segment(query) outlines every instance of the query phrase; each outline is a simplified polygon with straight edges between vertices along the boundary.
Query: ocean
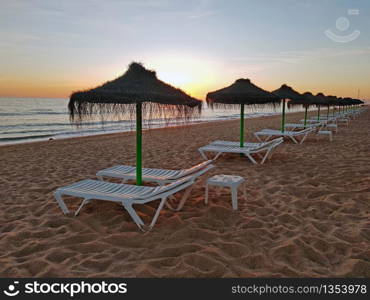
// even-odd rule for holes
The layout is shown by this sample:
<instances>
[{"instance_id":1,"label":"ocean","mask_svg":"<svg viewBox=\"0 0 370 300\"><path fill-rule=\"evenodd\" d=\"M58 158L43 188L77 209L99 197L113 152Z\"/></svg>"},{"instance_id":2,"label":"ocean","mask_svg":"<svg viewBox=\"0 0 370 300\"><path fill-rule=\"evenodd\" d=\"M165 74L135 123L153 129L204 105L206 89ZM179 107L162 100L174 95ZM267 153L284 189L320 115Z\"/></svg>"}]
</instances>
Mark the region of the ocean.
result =
<instances>
[{"instance_id":1,"label":"ocean","mask_svg":"<svg viewBox=\"0 0 370 300\"><path fill-rule=\"evenodd\" d=\"M105 122L103 125L100 121L84 123L82 127L76 127L70 123L67 105L69 99L53 98L0 98L0 144L5 144L20 143L53 139L60 139L72 137L85 136L130 131L135 129L134 124L127 120ZM212 110L205 105L201 116L191 121L195 123L235 119L239 118L239 110L224 110L218 109ZM246 106L246 118L254 118L269 115L280 114L281 110L278 106L275 109L268 107L261 109L256 109ZM143 128L155 128L180 125L176 122L167 122L158 119L143 123ZM302 111L301 106L288 111Z\"/></svg>"}]
</instances>

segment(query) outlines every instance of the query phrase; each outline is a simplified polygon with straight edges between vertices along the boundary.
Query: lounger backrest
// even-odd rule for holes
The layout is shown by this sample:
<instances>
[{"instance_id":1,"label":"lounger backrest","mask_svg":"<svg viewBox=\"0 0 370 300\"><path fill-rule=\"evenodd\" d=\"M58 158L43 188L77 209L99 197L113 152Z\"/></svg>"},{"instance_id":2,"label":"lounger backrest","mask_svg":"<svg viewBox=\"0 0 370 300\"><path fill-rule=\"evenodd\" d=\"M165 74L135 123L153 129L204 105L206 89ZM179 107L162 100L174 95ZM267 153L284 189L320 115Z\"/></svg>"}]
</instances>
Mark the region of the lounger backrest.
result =
<instances>
[{"instance_id":1,"label":"lounger backrest","mask_svg":"<svg viewBox=\"0 0 370 300\"><path fill-rule=\"evenodd\" d=\"M311 132L315 130L315 128L310 127L303 130L295 132L300 135L303 134L308 133L306 132Z\"/></svg>"},{"instance_id":2,"label":"lounger backrest","mask_svg":"<svg viewBox=\"0 0 370 300\"><path fill-rule=\"evenodd\" d=\"M281 137L277 138L267 142L261 143L262 144L253 148L252 148L247 149L254 152L261 151L262 151L269 148L273 148L277 146L283 142L285 140Z\"/></svg>"},{"instance_id":3,"label":"lounger backrest","mask_svg":"<svg viewBox=\"0 0 370 300\"><path fill-rule=\"evenodd\" d=\"M217 140L209 144L209 146L215 146L213 145L220 146L230 146L234 147L235 146L239 146L240 144L240 142L226 141L221 140ZM250 148L259 146L263 144L264 143L249 142L251 143L245 142L244 145L244 147L246 147Z\"/></svg>"},{"instance_id":4,"label":"lounger backrest","mask_svg":"<svg viewBox=\"0 0 370 300\"><path fill-rule=\"evenodd\" d=\"M184 170L179 171L178 175L174 176L173 179L180 178L181 178L188 175L195 173L200 170L204 169L204 168L212 163L212 160L208 160L199 164L187 169L182 169Z\"/></svg>"},{"instance_id":5,"label":"lounger backrest","mask_svg":"<svg viewBox=\"0 0 370 300\"><path fill-rule=\"evenodd\" d=\"M156 196L157 195L163 194L170 191L175 189L182 185L190 183L193 183L197 178L205 173L211 169L215 166L210 164L209 165L202 169L190 175L177 180L169 184L163 186L159 186L152 189L150 193L138 197L138 199L143 199Z\"/></svg>"}]
</instances>

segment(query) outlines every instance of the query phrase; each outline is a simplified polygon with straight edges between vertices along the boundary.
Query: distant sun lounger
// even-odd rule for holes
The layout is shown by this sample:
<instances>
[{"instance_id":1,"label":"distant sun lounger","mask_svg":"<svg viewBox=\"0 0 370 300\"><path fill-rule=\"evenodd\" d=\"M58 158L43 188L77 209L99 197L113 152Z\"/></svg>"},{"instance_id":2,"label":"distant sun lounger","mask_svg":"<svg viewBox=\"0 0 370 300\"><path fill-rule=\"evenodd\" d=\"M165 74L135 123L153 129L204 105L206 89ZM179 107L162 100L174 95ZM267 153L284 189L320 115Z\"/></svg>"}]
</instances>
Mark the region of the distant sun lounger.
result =
<instances>
[{"instance_id":1,"label":"distant sun lounger","mask_svg":"<svg viewBox=\"0 0 370 300\"><path fill-rule=\"evenodd\" d=\"M80 181L64 187L58 188L55 192L55 197L58 204L64 214L68 214L69 210L61 197L65 195L84 198L74 215L77 216L83 206L93 200L99 200L110 201L122 204L138 227L143 231L149 231L155 224L164 205L170 209L176 211L180 210L189 196L197 178L215 166L209 164L207 167L186 177L182 178L167 185L154 187L125 184L113 183L89 179ZM143 204L156 200L160 200L158 207L149 225L145 225L143 221L139 216L132 205ZM184 194L175 209L166 201L171 198L174 194L184 190Z\"/></svg>"},{"instance_id":2,"label":"distant sun lounger","mask_svg":"<svg viewBox=\"0 0 370 300\"><path fill-rule=\"evenodd\" d=\"M283 137L289 137L294 143L298 144L302 144L308 135L312 133L317 129L310 127L299 131L286 131L282 132L281 130L268 129L264 129L260 131L254 133L254 134L259 141L264 142L268 141L270 138L278 136ZM260 136L266 136L265 140L261 140Z\"/></svg>"},{"instance_id":3,"label":"distant sun lounger","mask_svg":"<svg viewBox=\"0 0 370 300\"><path fill-rule=\"evenodd\" d=\"M193 174L203 169L207 168L212 162L212 160L208 160L201 163L197 165L187 169L175 170L164 169L142 168L142 177L143 181L148 182L154 182L160 185L162 185L173 182L182 178ZM122 179L123 183L128 180L132 180L136 178L136 166L121 165L117 165L112 167L98 171L95 175L102 181L104 177L117 178Z\"/></svg>"},{"instance_id":4,"label":"distant sun lounger","mask_svg":"<svg viewBox=\"0 0 370 300\"><path fill-rule=\"evenodd\" d=\"M327 125L324 123L317 122L315 123L310 123L305 125L301 123L286 123L283 128L290 129L290 131L295 131L293 130L300 129L313 128L317 128L319 129Z\"/></svg>"},{"instance_id":5,"label":"distant sun lounger","mask_svg":"<svg viewBox=\"0 0 370 300\"><path fill-rule=\"evenodd\" d=\"M215 141L208 145L202 147L198 149L201 155L204 159L208 159L206 152L215 152L216 154L212 160L216 160L221 154L226 153L237 153L245 155L248 158L255 164L258 162L251 156L255 154L261 158L261 165L267 160L265 159L271 158L273 150L279 145L283 142L283 138L278 138L267 142L255 143L244 143L244 147L240 147L239 142L221 141ZM264 155L261 154L264 153Z\"/></svg>"}]
</instances>

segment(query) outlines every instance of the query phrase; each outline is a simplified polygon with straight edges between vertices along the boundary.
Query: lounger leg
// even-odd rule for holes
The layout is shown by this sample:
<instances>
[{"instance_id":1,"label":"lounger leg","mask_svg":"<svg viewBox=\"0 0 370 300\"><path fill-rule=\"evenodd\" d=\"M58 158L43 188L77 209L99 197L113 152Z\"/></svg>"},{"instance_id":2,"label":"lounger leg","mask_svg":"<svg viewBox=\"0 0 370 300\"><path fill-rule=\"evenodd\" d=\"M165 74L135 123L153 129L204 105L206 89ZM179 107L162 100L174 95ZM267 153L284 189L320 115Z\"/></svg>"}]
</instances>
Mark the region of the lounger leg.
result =
<instances>
[{"instance_id":1,"label":"lounger leg","mask_svg":"<svg viewBox=\"0 0 370 300\"><path fill-rule=\"evenodd\" d=\"M152 220L149 226L148 232L153 226L154 226L159 216L160 212L161 211L163 207L166 202L166 198L162 198L160 203Z\"/></svg>"},{"instance_id":2,"label":"lounger leg","mask_svg":"<svg viewBox=\"0 0 370 300\"><path fill-rule=\"evenodd\" d=\"M252 163L257 164L258 164L255 160L249 153L245 153L245 156L249 158L252 162Z\"/></svg>"},{"instance_id":3,"label":"lounger leg","mask_svg":"<svg viewBox=\"0 0 370 300\"><path fill-rule=\"evenodd\" d=\"M302 144L306 138L308 134L305 134L301 141L300 140L300 144Z\"/></svg>"},{"instance_id":4,"label":"lounger leg","mask_svg":"<svg viewBox=\"0 0 370 300\"><path fill-rule=\"evenodd\" d=\"M237 192L237 188L235 187L231 187L232 201L232 206L233 210L237 210L238 208L238 203Z\"/></svg>"},{"instance_id":5,"label":"lounger leg","mask_svg":"<svg viewBox=\"0 0 370 300\"><path fill-rule=\"evenodd\" d=\"M122 204L129 214L133 220L142 231L145 231L145 225L141 218L138 216L136 212L132 206L132 203L130 203L122 202Z\"/></svg>"},{"instance_id":6,"label":"lounger leg","mask_svg":"<svg viewBox=\"0 0 370 300\"><path fill-rule=\"evenodd\" d=\"M81 204L77 210L76 211L74 216L76 217L77 216L84 205L90 202L90 199L84 199L81 203Z\"/></svg>"},{"instance_id":7,"label":"lounger leg","mask_svg":"<svg viewBox=\"0 0 370 300\"><path fill-rule=\"evenodd\" d=\"M54 194L57 202L59 206L64 214L68 214L69 212L69 211L62 198L61 194L59 192L55 192Z\"/></svg>"},{"instance_id":8,"label":"lounger leg","mask_svg":"<svg viewBox=\"0 0 370 300\"><path fill-rule=\"evenodd\" d=\"M270 140L273 136L271 134L270 136L267 136L265 140L262 141L265 142L266 142Z\"/></svg>"},{"instance_id":9,"label":"lounger leg","mask_svg":"<svg viewBox=\"0 0 370 300\"><path fill-rule=\"evenodd\" d=\"M217 160L222 153L223 152L218 152L212 160L214 161Z\"/></svg>"},{"instance_id":10,"label":"lounger leg","mask_svg":"<svg viewBox=\"0 0 370 300\"><path fill-rule=\"evenodd\" d=\"M271 151L271 149L269 149L266 153L261 162L261 165L264 164L265 160L268 158Z\"/></svg>"},{"instance_id":11,"label":"lounger leg","mask_svg":"<svg viewBox=\"0 0 370 300\"><path fill-rule=\"evenodd\" d=\"M188 187L185 191L177 207L175 208L174 208L166 202L166 206L172 210L174 211L178 211L182 209L185 203L185 202L188 198L193 188L193 184L192 186Z\"/></svg>"},{"instance_id":12,"label":"lounger leg","mask_svg":"<svg viewBox=\"0 0 370 300\"><path fill-rule=\"evenodd\" d=\"M273 135L267 135L265 139L260 138L260 136L258 134L254 133L255 136L259 142L263 143L268 141Z\"/></svg>"},{"instance_id":13,"label":"lounger leg","mask_svg":"<svg viewBox=\"0 0 370 300\"><path fill-rule=\"evenodd\" d=\"M299 144L297 140L292 136L289 136L291 139L295 144Z\"/></svg>"},{"instance_id":14,"label":"lounger leg","mask_svg":"<svg viewBox=\"0 0 370 300\"><path fill-rule=\"evenodd\" d=\"M203 159L208 160L208 158L205 154L204 151L200 150L198 150Z\"/></svg>"},{"instance_id":15,"label":"lounger leg","mask_svg":"<svg viewBox=\"0 0 370 300\"><path fill-rule=\"evenodd\" d=\"M258 136L255 132L254 134L258 141L263 142L259 136L259 134Z\"/></svg>"}]
</instances>

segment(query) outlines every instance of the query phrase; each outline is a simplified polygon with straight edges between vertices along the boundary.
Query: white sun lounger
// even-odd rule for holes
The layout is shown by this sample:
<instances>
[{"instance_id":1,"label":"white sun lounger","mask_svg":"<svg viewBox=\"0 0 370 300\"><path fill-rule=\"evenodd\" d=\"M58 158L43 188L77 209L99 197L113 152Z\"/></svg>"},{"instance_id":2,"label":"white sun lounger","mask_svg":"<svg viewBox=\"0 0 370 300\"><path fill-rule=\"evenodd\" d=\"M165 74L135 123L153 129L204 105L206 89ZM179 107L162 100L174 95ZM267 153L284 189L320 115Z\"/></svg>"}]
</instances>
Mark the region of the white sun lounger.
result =
<instances>
[{"instance_id":1,"label":"white sun lounger","mask_svg":"<svg viewBox=\"0 0 370 300\"><path fill-rule=\"evenodd\" d=\"M80 212L81 208L92 200L102 200L120 203L127 211L133 220L141 230L146 231L150 230L155 224L162 208L165 205L172 210L177 211L181 209L189 195L197 178L215 166L209 164L207 167L191 175L164 186L153 187L145 186L140 186L125 184L111 183L98 180L93 180L89 179L80 181L64 187L58 188L55 192L55 197L58 204L64 214L68 214L69 210L61 197L65 195L83 198L82 202L76 211L75 216ZM160 203L150 224L147 227L132 206L136 204L143 204L160 199ZM185 191L177 207L174 208L166 201L176 193L185 189Z\"/></svg>"},{"instance_id":2,"label":"white sun lounger","mask_svg":"<svg viewBox=\"0 0 370 300\"><path fill-rule=\"evenodd\" d=\"M268 142L256 143L244 143L244 147L240 147L239 142L220 141L216 141L208 145L202 147L198 149L201 155L204 159L208 159L205 153L208 152L215 152L216 154L212 160L216 160L221 154L226 153L237 153L242 154L249 158L255 165L257 162L252 156L252 154L257 154L261 159L261 164L263 164L267 158L271 158L273 150L279 145L283 142L283 138L278 138ZM264 157L261 153L265 153Z\"/></svg>"},{"instance_id":3,"label":"white sun lounger","mask_svg":"<svg viewBox=\"0 0 370 300\"><path fill-rule=\"evenodd\" d=\"M290 129L292 131L296 129L300 129L311 128L320 128L326 126L326 124L324 123L310 123L305 125L301 123L286 123L284 127L287 129Z\"/></svg>"},{"instance_id":4,"label":"white sun lounger","mask_svg":"<svg viewBox=\"0 0 370 300\"><path fill-rule=\"evenodd\" d=\"M205 168L212 163L212 160L209 160L187 169L177 170L160 169L144 168L142 170L142 177L143 181L148 182L154 182L161 185L172 182L197 172ZM136 178L136 166L121 165L117 165L97 172L96 175L101 181L105 177L117 178L122 179L123 183L129 180Z\"/></svg>"},{"instance_id":5,"label":"white sun lounger","mask_svg":"<svg viewBox=\"0 0 370 300\"><path fill-rule=\"evenodd\" d=\"M313 127L318 128L318 131L322 130L324 128L338 132L338 128L337 124L333 123L329 123L325 121L320 121L320 123L317 123L317 121L316 119L316 123L309 122L311 123L305 125L301 123L289 123L285 124L285 128L286 128L293 131L294 130L298 128L300 129L305 128Z\"/></svg>"},{"instance_id":6,"label":"white sun lounger","mask_svg":"<svg viewBox=\"0 0 370 300\"><path fill-rule=\"evenodd\" d=\"M303 130L297 131L285 131L283 132L279 130L269 129L264 129L260 131L254 133L254 134L259 141L264 142L268 141L271 138L275 136L285 137L289 137L294 143L298 144L302 144L308 135L308 134L313 133L316 129L311 127ZM260 136L266 136L265 140L261 140ZM300 141L296 138L301 137Z\"/></svg>"}]
</instances>

